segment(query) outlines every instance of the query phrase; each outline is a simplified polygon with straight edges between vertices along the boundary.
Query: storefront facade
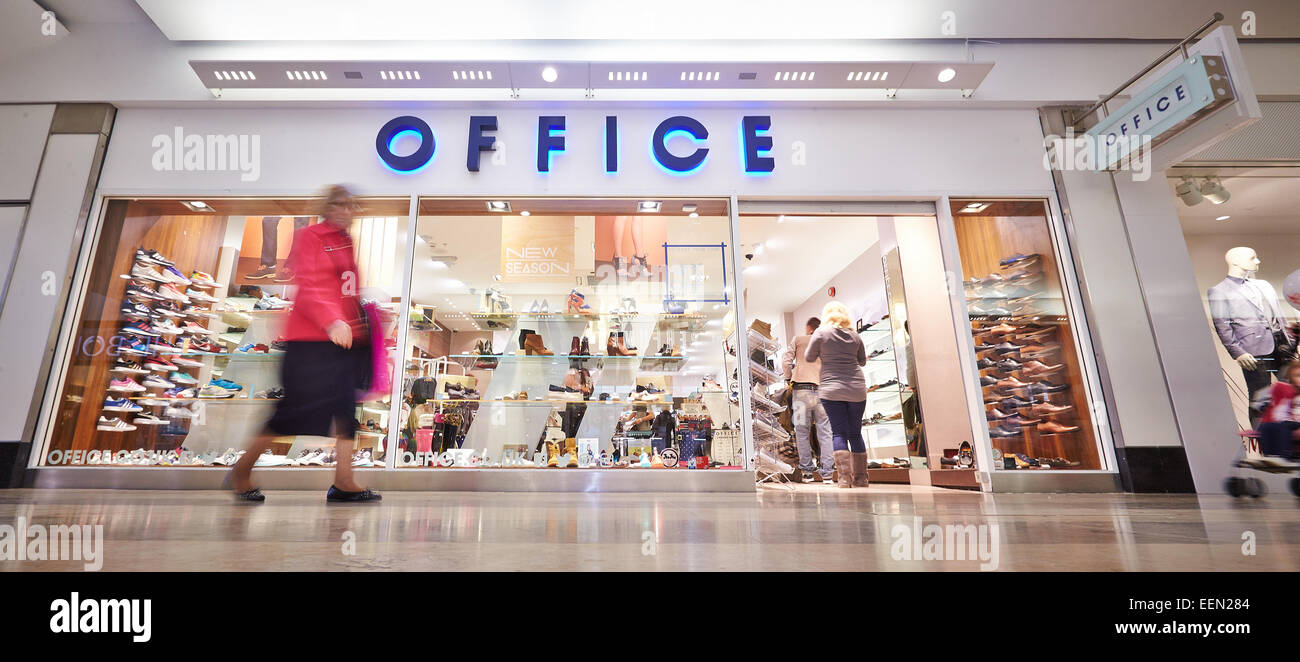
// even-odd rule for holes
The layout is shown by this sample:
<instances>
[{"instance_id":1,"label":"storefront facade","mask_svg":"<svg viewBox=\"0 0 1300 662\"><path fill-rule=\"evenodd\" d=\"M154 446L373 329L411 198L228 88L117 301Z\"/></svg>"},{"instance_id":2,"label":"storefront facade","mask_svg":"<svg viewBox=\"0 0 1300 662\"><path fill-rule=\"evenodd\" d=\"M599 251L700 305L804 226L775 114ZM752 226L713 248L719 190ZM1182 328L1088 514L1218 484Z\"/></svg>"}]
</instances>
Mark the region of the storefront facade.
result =
<instances>
[{"instance_id":1,"label":"storefront facade","mask_svg":"<svg viewBox=\"0 0 1300 662\"><path fill-rule=\"evenodd\" d=\"M423 108L191 110L130 108L117 111L36 427L26 482L35 486L216 488L225 470L169 451L219 455L242 444L274 398L274 311L253 307L260 295L291 297L291 280L272 276L288 248L266 246L314 216L311 199L328 183L347 183L361 199L363 225L352 236L363 258L361 290L391 312L392 386L359 409L374 486L393 489L752 490L758 452L753 366L744 250L747 219L792 215L889 219L908 293L899 296L917 344L912 367L926 424L923 470L914 466L910 482L990 490L1116 490L1120 483L1098 366L1052 175L1044 166L1040 115L1030 110L815 108L787 104L581 105L485 104ZM163 390L112 391L131 376L111 374L121 343L143 338L142 360L192 352L150 349L154 336L121 333L136 248L161 252L195 286L195 270L221 284L199 292L232 309L203 308L212 330L187 337L229 345L220 352L194 351L193 370L137 366ZM672 408L680 422L707 420L710 437L735 437L732 449L698 469L644 470L600 465L601 451L638 456L636 436L617 435L628 409L646 413ZM654 218L640 281L619 269L604 238L621 218ZM99 404L121 398L165 418L155 429L113 430L99 427ZM271 465L265 487L321 487L330 480L326 470ZM583 459L575 470L523 464L548 440ZM528 252L536 236L553 231L567 254L547 262ZM964 442L971 443L975 468L950 468L939 460ZM239 381L234 394L203 395L204 381ZM1019 365L1031 360L1052 374L1034 387ZM186 386L192 378L193 396L163 403L165 391ZM433 432L419 433L421 413L441 418ZM1042 284L1041 290L1002 286L1006 277ZM183 427L164 416L179 407L191 410ZM312 444L289 442L285 455L302 456ZM1044 404L1072 412L1067 419L1031 407ZM1069 390L1068 401L1034 390ZM467 410L448 410L451 391ZM148 434L153 449L125 436Z\"/></svg>"}]
</instances>

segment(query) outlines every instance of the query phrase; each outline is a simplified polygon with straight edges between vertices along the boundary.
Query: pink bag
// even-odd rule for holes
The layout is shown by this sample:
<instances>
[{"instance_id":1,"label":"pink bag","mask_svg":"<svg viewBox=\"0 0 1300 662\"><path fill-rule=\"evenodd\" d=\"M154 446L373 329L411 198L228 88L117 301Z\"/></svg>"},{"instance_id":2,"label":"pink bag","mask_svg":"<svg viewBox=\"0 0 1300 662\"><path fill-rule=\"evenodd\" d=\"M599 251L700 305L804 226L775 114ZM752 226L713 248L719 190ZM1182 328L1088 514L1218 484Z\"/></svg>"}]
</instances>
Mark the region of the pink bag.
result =
<instances>
[{"instance_id":1,"label":"pink bag","mask_svg":"<svg viewBox=\"0 0 1300 662\"><path fill-rule=\"evenodd\" d=\"M389 358L389 354L381 332L383 328L380 318L378 307L374 302L366 302L363 307L370 333L371 359L372 374L370 391L361 395L359 401L364 402L379 400L390 394L392 383L392 368Z\"/></svg>"},{"instance_id":2,"label":"pink bag","mask_svg":"<svg viewBox=\"0 0 1300 662\"><path fill-rule=\"evenodd\" d=\"M434 430L426 428L416 429L416 440L417 452L424 453L431 453Z\"/></svg>"}]
</instances>

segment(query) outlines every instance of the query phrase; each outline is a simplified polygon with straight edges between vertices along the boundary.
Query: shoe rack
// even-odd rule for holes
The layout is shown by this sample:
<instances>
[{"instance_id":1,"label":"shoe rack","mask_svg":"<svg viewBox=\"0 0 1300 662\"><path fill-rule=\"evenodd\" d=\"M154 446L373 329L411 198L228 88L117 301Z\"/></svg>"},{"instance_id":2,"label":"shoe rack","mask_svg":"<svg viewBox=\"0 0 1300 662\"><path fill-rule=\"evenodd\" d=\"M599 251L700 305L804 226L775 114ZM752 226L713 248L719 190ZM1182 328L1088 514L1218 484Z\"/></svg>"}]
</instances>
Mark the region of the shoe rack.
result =
<instances>
[{"instance_id":1,"label":"shoe rack","mask_svg":"<svg viewBox=\"0 0 1300 662\"><path fill-rule=\"evenodd\" d=\"M900 383L898 358L896 352L896 332L893 326L894 320L887 316L872 324L859 324L857 329L868 357L866 364L862 369L868 390L862 424L862 433L871 462L880 464L882 468L908 468L913 465L908 451L905 424L903 419L904 401L915 396L914 390ZM871 479L880 482L911 482L907 476L887 477L886 473L874 470ZM895 462L907 458L907 464Z\"/></svg>"},{"instance_id":2,"label":"shoe rack","mask_svg":"<svg viewBox=\"0 0 1300 662\"><path fill-rule=\"evenodd\" d=\"M783 383L783 376L770 367L779 365L780 343L759 332L752 326L746 330L750 354L748 358L750 372L752 437L760 460L757 464L761 472L765 466L777 466L782 461L792 469L797 466L798 458L792 435L784 430L776 418L787 409L769 397L770 387ZM790 482L786 474L778 469L759 481L774 480L779 483ZM789 460L792 452L795 460Z\"/></svg>"},{"instance_id":3,"label":"shoe rack","mask_svg":"<svg viewBox=\"0 0 1300 662\"><path fill-rule=\"evenodd\" d=\"M962 264L967 314L976 351L977 368L996 469L1101 469L1084 379L1066 305L1043 201L996 201L979 213L961 212L967 201L953 201L953 214Z\"/></svg>"}]
</instances>

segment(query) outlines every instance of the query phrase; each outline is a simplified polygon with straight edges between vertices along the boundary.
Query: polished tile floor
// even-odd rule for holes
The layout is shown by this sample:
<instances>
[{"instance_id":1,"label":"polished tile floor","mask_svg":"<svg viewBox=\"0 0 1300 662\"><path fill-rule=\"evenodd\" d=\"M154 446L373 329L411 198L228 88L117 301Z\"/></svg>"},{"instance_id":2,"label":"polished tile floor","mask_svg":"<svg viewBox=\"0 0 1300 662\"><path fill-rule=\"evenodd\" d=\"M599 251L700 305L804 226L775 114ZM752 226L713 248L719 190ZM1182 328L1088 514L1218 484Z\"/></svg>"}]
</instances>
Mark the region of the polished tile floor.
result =
<instances>
[{"instance_id":1,"label":"polished tile floor","mask_svg":"<svg viewBox=\"0 0 1300 662\"><path fill-rule=\"evenodd\" d=\"M1300 499L1278 494L1256 501L1236 501L1223 496L1006 494L994 495L931 488L883 486L847 491L815 485L796 490L766 489L750 494L454 493L389 492L381 504L327 505L321 492L272 492L264 505L234 503L225 493L196 491L0 490L0 525L13 525L20 516L30 524L103 524L106 571L254 570L712 570L735 571L781 570L922 571L979 569L981 561L948 554L945 560L907 560L916 540L935 541L925 526L985 526L985 551L999 570L1201 571L1220 570L1300 570ZM0 561L0 571L80 569L82 563ZM355 554L345 554L346 541L355 540Z\"/></svg>"}]
</instances>

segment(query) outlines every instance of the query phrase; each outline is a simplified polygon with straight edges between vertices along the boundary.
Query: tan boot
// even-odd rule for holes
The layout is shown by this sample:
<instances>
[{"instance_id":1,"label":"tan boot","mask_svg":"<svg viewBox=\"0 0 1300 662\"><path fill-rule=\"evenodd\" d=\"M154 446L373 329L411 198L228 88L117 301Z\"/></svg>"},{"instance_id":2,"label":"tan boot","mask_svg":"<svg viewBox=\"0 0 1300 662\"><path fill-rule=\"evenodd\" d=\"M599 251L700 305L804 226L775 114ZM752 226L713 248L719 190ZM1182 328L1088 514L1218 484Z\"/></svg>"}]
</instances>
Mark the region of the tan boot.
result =
<instances>
[{"instance_id":1,"label":"tan boot","mask_svg":"<svg viewBox=\"0 0 1300 662\"><path fill-rule=\"evenodd\" d=\"M525 338L524 348L527 356L535 355L552 356L553 352L544 346L542 337L538 334L528 334Z\"/></svg>"},{"instance_id":2,"label":"tan boot","mask_svg":"<svg viewBox=\"0 0 1300 662\"><path fill-rule=\"evenodd\" d=\"M577 447L575 438L567 438L564 442L565 451L568 455L568 461L565 468L576 468L579 466L577 458Z\"/></svg>"},{"instance_id":3,"label":"tan boot","mask_svg":"<svg viewBox=\"0 0 1300 662\"><path fill-rule=\"evenodd\" d=\"M853 469L851 457L853 455L848 451L842 451L836 450L833 454L837 472L838 487L843 488L851 488L853 485Z\"/></svg>"},{"instance_id":4,"label":"tan boot","mask_svg":"<svg viewBox=\"0 0 1300 662\"><path fill-rule=\"evenodd\" d=\"M851 453L851 463L853 475L852 487L869 487L868 462L869 464L868 453Z\"/></svg>"},{"instance_id":5,"label":"tan boot","mask_svg":"<svg viewBox=\"0 0 1300 662\"><path fill-rule=\"evenodd\" d=\"M546 467L551 468L558 467L558 461L560 453L560 446L558 442L546 441L547 451L547 462Z\"/></svg>"}]
</instances>

